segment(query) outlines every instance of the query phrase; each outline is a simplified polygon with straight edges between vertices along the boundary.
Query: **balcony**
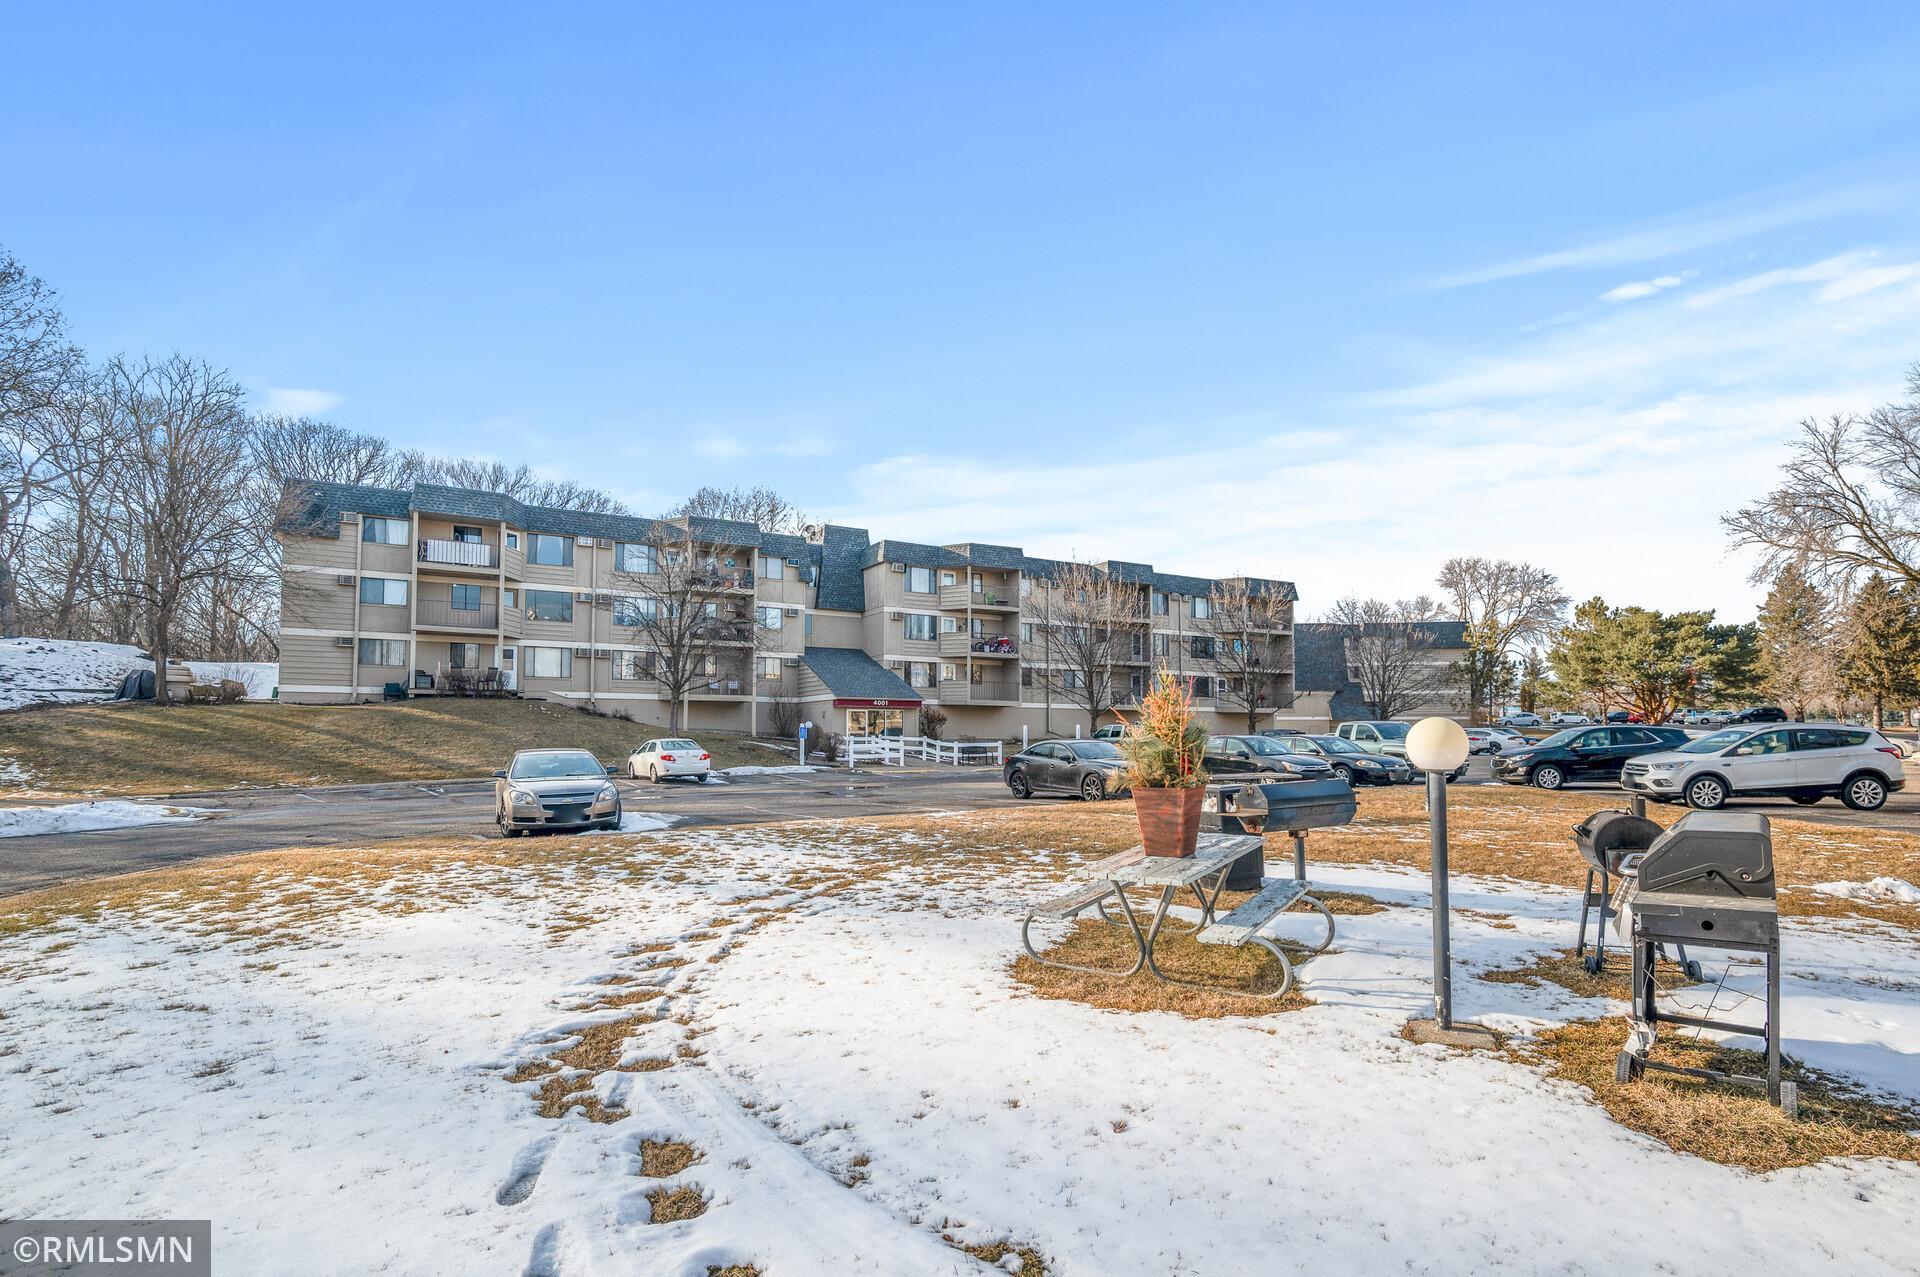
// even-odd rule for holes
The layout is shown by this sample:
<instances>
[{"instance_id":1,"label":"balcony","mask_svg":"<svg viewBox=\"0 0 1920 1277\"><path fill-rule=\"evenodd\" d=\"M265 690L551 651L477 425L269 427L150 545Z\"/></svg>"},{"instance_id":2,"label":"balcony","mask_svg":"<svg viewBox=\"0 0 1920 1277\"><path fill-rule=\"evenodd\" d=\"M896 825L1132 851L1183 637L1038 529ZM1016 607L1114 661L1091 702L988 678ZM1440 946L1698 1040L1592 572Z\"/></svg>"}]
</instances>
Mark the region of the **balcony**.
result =
<instances>
[{"instance_id":1,"label":"balcony","mask_svg":"<svg viewBox=\"0 0 1920 1277\"><path fill-rule=\"evenodd\" d=\"M980 659L1003 660L1014 660L1018 658L1018 643L1007 635L993 635L977 637L963 632L942 634L939 638L941 657L964 658L970 656Z\"/></svg>"},{"instance_id":2,"label":"balcony","mask_svg":"<svg viewBox=\"0 0 1920 1277\"><path fill-rule=\"evenodd\" d=\"M417 628L492 632L498 627L498 607L492 603L485 603L469 609L453 607L449 600L421 598L417 603L414 623Z\"/></svg>"},{"instance_id":3,"label":"balcony","mask_svg":"<svg viewBox=\"0 0 1920 1277\"><path fill-rule=\"evenodd\" d=\"M698 627L694 634L696 641L717 646L749 646L754 642L756 623L750 620L724 618L707 621Z\"/></svg>"},{"instance_id":4,"label":"balcony","mask_svg":"<svg viewBox=\"0 0 1920 1277\"><path fill-rule=\"evenodd\" d=\"M496 546L482 542L460 541L437 539L421 539L418 543L417 559L422 564L482 570L496 569L499 563L499 552Z\"/></svg>"},{"instance_id":5,"label":"balcony","mask_svg":"<svg viewBox=\"0 0 1920 1277\"><path fill-rule=\"evenodd\" d=\"M753 592L755 588L754 573L748 570L733 570L703 569L695 573L693 580L694 587L703 591L718 592Z\"/></svg>"},{"instance_id":6,"label":"balcony","mask_svg":"<svg viewBox=\"0 0 1920 1277\"><path fill-rule=\"evenodd\" d=\"M963 611L967 610L1017 613L1019 609L1018 597L1010 597L992 589L972 590L969 585L963 583L938 587L939 605L943 610Z\"/></svg>"},{"instance_id":7,"label":"balcony","mask_svg":"<svg viewBox=\"0 0 1920 1277\"><path fill-rule=\"evenodd\" d=\"M957 680L940 682L935 693L942 704L953 705L1004 705L1017 704L1020 699L1020 688L1015 680L984 680L976 682Z\"/></svg>"},{"instance_id":8,"label":"balcony","mask_svg":"<svg viewBox=\"0 0 1920 1277\"><path fill-rule=\"evenodd\" d=\"M742 677L726 676L695 681L686 693L689 699L738 699L750 697L753 693L750 680Z\"/></svg>"}]
</instances>

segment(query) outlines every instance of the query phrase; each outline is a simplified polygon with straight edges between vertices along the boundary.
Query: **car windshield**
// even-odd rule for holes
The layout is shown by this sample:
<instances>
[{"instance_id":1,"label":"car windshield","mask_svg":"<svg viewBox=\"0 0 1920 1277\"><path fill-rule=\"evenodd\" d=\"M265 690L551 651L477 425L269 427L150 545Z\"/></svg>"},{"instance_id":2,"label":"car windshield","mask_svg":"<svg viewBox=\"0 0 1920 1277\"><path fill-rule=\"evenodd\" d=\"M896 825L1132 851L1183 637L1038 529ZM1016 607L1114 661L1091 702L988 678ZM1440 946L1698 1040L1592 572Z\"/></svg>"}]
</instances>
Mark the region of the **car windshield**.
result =
<instances>
[{"instance_id":1,"label":"car windshield","mask_svg":"<svg viewBox=\"0 0 1920 1277\"><path fill-rule=\"evenodd\" d=\"M1553 734L1537 742L1535 747L1542 748L1564 748L1585 733L1585 727L1563 731Z\"/></svg>"},{"instance_id":2,"label":"car windshield","mask_svg":"<svg viewBox=\"0 0 1920 1277\"><path fill-rule=\"evenodd\" d=\"M1326 736L1312 738L1325 752L1344 754L1363 754L1369 752L1352 742L1340 737Z\"/></svg>"},{"instance_id":3,"label":"car windshield","mask_svg":"<svg viewBox=\"0 0 1920 1277\"><path fill-rule=\"evenodd\" d=\"M657 748L664 751L679 750L691 751L699 748L694 741L682 739L664 739L657 742Z\"/></svg>"},{"instance_id":4,"label":"car windshield","mask_svg":"<svg viewBox=\"0 0 1920 1277\"><path fill-rule=\"evenodd\" d=\"M1735 730L1717 732L1691 741L1684 745L1678 747L1678 752L1693 754L1709 754L1716 753L1748 737L1752 733L1745 731Z\"/></svg>"},{"instance_id":5,"label":"car windshield","mask_svg":"<svg viewBox=\"0 0 1920 1277\"><path fill-rule=\"evenodd\" d=\"M1249 737L1244 739L1253 752L1265 756L1279 756L1286 755L1295 751L1278 741L1268 737Z\"/></svg>"},{"instance_id":6,"label":"car windshield","mask_svg":"<svg viewBox=\"0 0 1920 1277\"><path fill-rule=\"evenodd\" d=\"M594 756L584 751L558 751L517 755L513 761L509 774L511 779L542 779L584 777L604 777L606 773Z\"/></svg>"},{"instance_id":7,"label":"car windshield","mask_svg":"<svg viewBox=\"0 0 1920 1277\"><path fill-rule=\"evenodd\" d=\"M1082 740L1068 743L1068 748L1080 759L1111 759L1121 757L1120 751L1109 742L1096 740Z\"/></svg>"},{"instance_id":8,"label":"car windshield","mask_svg":"<svg viewBox=\"0 0 1920 1277\"><path fill-rule=\"evenodd\" d=\"M1373 724L1380 737L1384 740L1402 740L1406 738L1409 728L1407 724L1392 722L1382 722Z\"/></svg>"}]
</instances>

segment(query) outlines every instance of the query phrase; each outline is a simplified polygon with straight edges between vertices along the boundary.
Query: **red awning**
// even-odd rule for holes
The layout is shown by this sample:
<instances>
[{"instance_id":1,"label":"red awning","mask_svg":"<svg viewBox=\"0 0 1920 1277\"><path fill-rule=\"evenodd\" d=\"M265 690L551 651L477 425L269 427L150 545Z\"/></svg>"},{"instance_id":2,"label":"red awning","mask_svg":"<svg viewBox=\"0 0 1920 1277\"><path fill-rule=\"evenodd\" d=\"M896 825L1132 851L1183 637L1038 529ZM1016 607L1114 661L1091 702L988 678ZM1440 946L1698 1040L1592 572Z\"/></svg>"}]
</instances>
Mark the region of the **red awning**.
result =
<instances>
[{"instance_id":1,"label":"red awning","mask_svg":"<svg viewBox=\"0 0 1920 1277\"><path fill-rule=\"evenodd\" d=\"M838 708L883 708L916 709L923 703L919 700L888 699L836 698L832 704Z\"/></svg>"}]
</instances>

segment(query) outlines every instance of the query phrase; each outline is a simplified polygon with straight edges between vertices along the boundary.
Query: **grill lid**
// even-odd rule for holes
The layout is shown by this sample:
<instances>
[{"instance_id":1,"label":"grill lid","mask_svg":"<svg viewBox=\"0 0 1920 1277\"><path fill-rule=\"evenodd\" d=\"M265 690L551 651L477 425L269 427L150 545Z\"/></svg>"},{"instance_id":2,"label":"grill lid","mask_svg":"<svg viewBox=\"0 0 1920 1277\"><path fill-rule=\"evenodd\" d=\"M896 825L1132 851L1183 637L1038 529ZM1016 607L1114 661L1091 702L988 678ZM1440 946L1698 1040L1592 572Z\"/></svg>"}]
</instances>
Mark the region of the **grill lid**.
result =
<instances>
[{"instance_id":1,"label":"grill lid","mask_svg":"<svg viewBox=\"0 0 1920 1277\"><path fill-rule=\"evenodd\" d=\"M1595 813L1573 828L1579 854L1593 869L1610 874L1618 873L1621 858L1630 853L1648 850L1661 836L1664 830L1654 821L1625 811L1604 810Z\"/></svg>"},{"instance_id":2,"label":"grill lid","mask_svg":"<svg viewBox=\"0 0 1920 1277\"><path fill-rule=\"evenodd\" d=\"M1220 828L1222 817L1234 818L1247 832L1290 833L1350 824L1358 809L1352 786L1337 779L1251 784L1224 784L1211 786L1203 806L1203 822L1210 828Z\"/></svg>"},{"instance_id":3,"label":"grill lid","mask_svg":"<svg viewBox=\"0 0 1920 1277\"><path fill-rule=\"evenodd\" d=\"M1776 897L1768 817L1758 813L1694 812L1682 818L1647 850L1637 863L1635 890L1638 895L1663 892L1697 895L1738 897L1770 901Z\"/></svg>"}]
</instances>

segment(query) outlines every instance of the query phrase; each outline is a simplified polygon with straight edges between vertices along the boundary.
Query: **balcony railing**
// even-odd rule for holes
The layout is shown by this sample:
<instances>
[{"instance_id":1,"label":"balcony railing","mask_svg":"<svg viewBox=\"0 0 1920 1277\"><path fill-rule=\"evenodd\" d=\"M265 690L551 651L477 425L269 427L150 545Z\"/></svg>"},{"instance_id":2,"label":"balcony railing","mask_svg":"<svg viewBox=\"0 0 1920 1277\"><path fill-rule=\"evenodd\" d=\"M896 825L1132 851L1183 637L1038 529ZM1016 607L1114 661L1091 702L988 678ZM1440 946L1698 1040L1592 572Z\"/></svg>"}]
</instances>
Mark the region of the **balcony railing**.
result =
<instances>
[{"instance_id":1,"label":"balcony railing","mask_svg":"<svg viewBox=\"0 0 1920 1277\"><path fill-rule=\"evenodd\" d=\"M497 547L486 543L437 539L420 539L417 556L419 562L482 568L496 567L499 561Z\"/></svg>"},{"instance_id":2,"label":"balcony railing","mask_svg":"<svg viewBox=\"0 0 1920 1277\"><path fill-rule=\"evenodd\" d=\"M417 627L492 631L498 627L498 609L496 604L486 602L473 608L456 608L449 600L422 598L418 600L415 621Z\"/></svg>"},{"instance_id":3,"label":"balcony railing","mask_svg":"<svg viewBox=\"0 0 1920 1277\"><path fill-rule=\"evenodd\" d=\"M755 588L754 572L746 570L714 570L702 569L695 573L692 579L694 587L707 590L732 591L741 590L750 591Z\"/></svg>"},{"instance_id":4,"label":"balcony railing","mask_svg":"<svg viewBox=\"0 0 1920 1277\"><path fill-rule=\"evenodd\" d=\"M1009 680L986 680L971 682L965 680L941 681L935 693L942 702L953 704L981 704L1017 702L1020 698L1020 688L1016 682Z\"/></svg>"},{"instance_id":5,"label":"balcony railing","mask_svg":"<svg viewBox=\"0 0 1920 1277\"><path fill-rule=\"evenodd\" d=\"M945 610L966 610L970 608L978 610L1016 611L1020 608L1017 594L999 589L972 590L969 584L939 586L939 606Z\"/></svg>"},{"instance_id":6,"label":"balcony railing","mask_svg":"<svg viewBox=\"0 0 1920 1277\"><path fill-rule=\"evenodd\" d=\"M940 635L940 654L945 657L962 657L970 655L991 658L1010 659L1018 657L1019 645L1011 636L1002 635L975 636L968 633L948 633Z\"/></svg>"}]
</instances>

